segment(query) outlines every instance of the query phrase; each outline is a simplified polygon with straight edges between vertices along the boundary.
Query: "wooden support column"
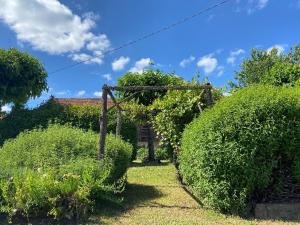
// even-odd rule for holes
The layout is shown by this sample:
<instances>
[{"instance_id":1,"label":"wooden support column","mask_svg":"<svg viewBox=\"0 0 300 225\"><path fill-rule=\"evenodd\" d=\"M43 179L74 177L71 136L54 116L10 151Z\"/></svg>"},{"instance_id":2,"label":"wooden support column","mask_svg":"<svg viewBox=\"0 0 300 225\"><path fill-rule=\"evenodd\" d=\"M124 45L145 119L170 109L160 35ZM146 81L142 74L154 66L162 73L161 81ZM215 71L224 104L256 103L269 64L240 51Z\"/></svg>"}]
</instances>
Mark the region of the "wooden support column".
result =
<instances>
[{"instance_id":1,"label":"wooden support column","mask_svg":"<svg viewBox=\"0 0 300 225\"><path fill-rule=\"evenodd\" d=\"M212 106L213 104L213 98L212 91L212 87L210 83L209 82L206 86L205 92L207 106Z\"/></svg>"},{"instance_id":2,"label":"wooden support column","mask_svg":"<svg viewBox=\"0 0 300 225\"><path fill-rule=\"evenodd\" d=\"M107 85L103 85L102 90L102 111L99 118L100 127L100 131L99 136L100 136L99 145L99 150L97 158L99 160L104 157L105 151L105 143L107 128L107 102L108 92L109 90Z\"/></svg>"},{"instance_id":3,"label":"wooden support column","mask_svg":"<svg viewBox=\"0 0 300 225\"><path fill-rule=\"evenodd\" d=\"M116 130L116 136L120 136L121 132L121 111L119 108L117 111L117 119L116 123L117 121Z\"/></svg>"}]
</instances>

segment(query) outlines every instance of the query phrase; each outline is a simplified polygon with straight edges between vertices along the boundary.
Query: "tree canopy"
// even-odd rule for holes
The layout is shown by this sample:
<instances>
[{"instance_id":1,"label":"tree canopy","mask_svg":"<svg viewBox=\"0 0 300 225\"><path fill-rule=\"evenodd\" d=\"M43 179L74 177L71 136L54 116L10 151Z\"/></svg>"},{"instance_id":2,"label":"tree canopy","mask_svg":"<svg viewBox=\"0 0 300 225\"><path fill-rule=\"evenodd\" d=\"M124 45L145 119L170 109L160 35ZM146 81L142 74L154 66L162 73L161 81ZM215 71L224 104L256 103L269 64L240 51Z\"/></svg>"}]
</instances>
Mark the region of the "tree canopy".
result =
<instances>
[{"instance_id":1,"label":"tree canopy","mask_svg":"<svg viewBox=\"0 0 300 225\"><path fill-rule=\"evenodd\" d=\"M254 84L266 84L279 86L284 85L289 85L294 86L300 77L300 45L296 45L295 47L290 49L290 50L287 54L281 53L275 48L270 51L255 49L252 50L251 57L247 59L244 59L240 67L240 71L236 71L236 78L238 81L240 87L245 87Z\"/></svg>"},{"instance_id":2,"label":"tree canopy","mask_svg":"<svg viewBox=\"0 0 300 225\"><path fill-rule=\"evenodd\" d=\"M27 53L18 51L17 49L12 48L7 50L3 49L0 49L0 106L9 103L13 103L16 105L24 104L29 98L33 98L37 97L41 95L42 91L47 89L47 73L44 68L41 62L36 58Z\"/></svg>"},{"instance_id":3,"label":"tree canopy","mask_svg":"<svg viewBox=\"0 0 300 225\"><path fill-rule=\"evenodd\" d=\"M118 82L117 82L119 86L165 86L170 85L183 84L184 80L174 74L164 73L159 70L145 70L141 73L136 73L128 72L122 77L118 78ZM138 103L146 106L151 105L153 101L159 97L163 96L167 91L164 90L160 91L144 91L139 93L135 95L135 99ZM124 92L119 92L119 97L123 98L130 96L137 91L122 91Z\"/></svg>"}]
</instances>

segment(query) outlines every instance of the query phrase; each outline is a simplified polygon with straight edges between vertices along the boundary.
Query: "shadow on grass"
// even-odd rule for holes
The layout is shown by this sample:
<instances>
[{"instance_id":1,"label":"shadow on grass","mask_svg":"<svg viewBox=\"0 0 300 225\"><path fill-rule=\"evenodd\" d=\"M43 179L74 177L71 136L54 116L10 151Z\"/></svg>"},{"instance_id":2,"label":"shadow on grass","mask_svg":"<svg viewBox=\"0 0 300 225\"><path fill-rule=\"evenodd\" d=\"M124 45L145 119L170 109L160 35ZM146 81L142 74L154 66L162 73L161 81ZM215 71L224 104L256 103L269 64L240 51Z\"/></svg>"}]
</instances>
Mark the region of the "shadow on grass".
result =
<instances>
[{"instance_id":1,"label":"shadow on grass","mask_svg":"<svg viewBox=\"0 0 300 225\"><path fill-rule=\"evenodd\" d=\"M154 186L143 185L139 184L128 184L126 188L126 190L123 195L124 199L123 203L119 206L107 205L98 205L98 207L97 207L94 215L98 217L104 216L108 217L112 217L117 216L129 210L130 210L138 205L142 205L146 202L163 196L163 194L157 190Z\"/></svg>"},{"instance_id":2,"label":"shadow on grass","mask_svg":"<svg viewBox=\"0 0 300 225\"><path fill-rule=\"evenodd\" d=\"M143 206L145 202L146 202L160 197L164 195L155 188L156 187L146 185L134 184L128 184L125 191L122 195L124 201L118 206L111 204L113 203L104 202L98 203L95 208L95 210L90 219L86 221L77 222L75 221L64 221L56 222L50 219L41 218L29 219L28 221L23 219L22 221L13 221L12 225L13 224L20 225L25 225L29 224L36 225L60 225L89 224L102 224L100 217L116 217L130 210L138 205ZM5 216L0 214L0 221L0 225L9 225L9 222L1 222L5 220Z\"/></svg>"}]
</instances>

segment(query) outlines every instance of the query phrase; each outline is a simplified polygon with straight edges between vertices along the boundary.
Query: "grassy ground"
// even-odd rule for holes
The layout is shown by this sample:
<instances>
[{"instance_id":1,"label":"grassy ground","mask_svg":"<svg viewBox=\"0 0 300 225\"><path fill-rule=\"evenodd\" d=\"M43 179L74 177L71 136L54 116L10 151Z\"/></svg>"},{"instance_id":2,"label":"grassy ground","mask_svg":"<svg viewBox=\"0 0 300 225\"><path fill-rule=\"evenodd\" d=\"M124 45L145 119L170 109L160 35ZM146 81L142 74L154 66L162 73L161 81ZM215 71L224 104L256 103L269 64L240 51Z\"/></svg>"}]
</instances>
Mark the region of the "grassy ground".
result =
<instances>
[{"instance_id":1,"label":"grassy ground","mask_svg":"<svg viewBox=\"0 0 300 225\"><path fill-rule=\"evenodd\" d=\"M173 165L169 163L146 165L139 163L134 163L128 172L128 179L129 185L124 197L124 207L118 209L110 207L103 211L98 212L97 216L93 216L88 225L97 225L101 224L108 225L117 225L121 224L134 225L173 225L214 224L240 224L251 225L257 224L261 225L294 224L300 224L300 223L292 223L276 221L266 221L246 220L236 217L230 217L208 210L201 208L198 203L183 190L177 182L175 175L175 169Z\"/></svg>"},{"instance_id":2,"label":"grassy ground","mask_svg":"<svg viewBox=\"0 0 300 225\"><path fill-rule=\"evenodd\" d=\"M89 220L83 225L174 225L253 225L277 225L300 224L300 223L285 222L279 221L267 221L247 220L236 217L226 216L210 210L204 209L190 196L179 185L176 179L174 165L167 163L146 165L139 163L133 163L128 172L128 186L124 196L124 201L121 207L114 207L106 205L102 205ZM43 219L29 222L32 225L47 225L54 224L65 225L68 223L52 223ZM0 215L0 225L9 225L1 221ZM17 223L24 225L28 223Z\"/></svg>"}]
</instances>

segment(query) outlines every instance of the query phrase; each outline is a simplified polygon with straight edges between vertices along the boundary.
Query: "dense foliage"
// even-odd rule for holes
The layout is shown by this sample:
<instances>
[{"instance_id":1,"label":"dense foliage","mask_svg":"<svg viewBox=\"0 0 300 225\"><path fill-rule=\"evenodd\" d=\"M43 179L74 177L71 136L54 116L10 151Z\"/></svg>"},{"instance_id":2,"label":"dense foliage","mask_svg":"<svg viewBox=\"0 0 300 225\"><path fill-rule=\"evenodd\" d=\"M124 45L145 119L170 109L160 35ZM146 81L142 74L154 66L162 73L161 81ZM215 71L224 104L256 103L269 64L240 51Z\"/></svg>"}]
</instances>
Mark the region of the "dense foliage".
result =
<instances>
[{"instance_id":1,"label":"dense foliage","mask_svg":"<svg viewBox=\"0 0 300 225\"><path fill-rule=\"evenodd\" d=\"M296 82L300 77L300 46L298 45L293 48L286 54L283 53L279 54L278 50L274 49L270 51L264 51L257 49L253 49L251 55L251 59L244 59L241 65L240 71L236 72L236 78L239 82L239 86L243 87L255 84L260 84L281 85L285 85L294 86Z\"/></svg>"},{"instance_id":2,"label":"dense foliage","mask_svg":"<svg viewBox=\"0 0 300 225\"><path fill-rule=\"evenodd\" d=\"M134 115L133 117L137 118L141 125L148 125L148 132L150 136L148 140L148 160L151 161L155 160L154 145L154 137L151 121L152 112L147 108L152 104L154 100L165 95L168 92L165 90L161 90L155 91L151 90L145 91L146 90L140 91L131 90L129 91L119 91L118 96L122 99L132 96L134 94L133 101L134 99L136 107L130 107L138 110L132 110L132 113L141 113L140 109L143 109L143 114ZM130 72L126 73L123 77L118 78L118 86L161 86L176 85L183 84L184 80L174 74L164 73L159 70L154 71L150 69L151 70L145 70L141 73L135 72L137 73Z\"/></svg>"},{"instance_id":3,"label":"dense foliage","mask_svg":"<svg viewBox=\"0 0 300 225\"><path fill-rule=\"evenodd\" d=\"M157 113L152 122L155 130L161 141L163 146L170 146L174 150L178 150L180 145L180 141L184 127L188 124L205 109L207 105L205 93L201 90L190 90L186 91L180 90L181 91L176 90L170 91L163 97L156 100L151 107L156 110ZM216 89L212 89L214 101L218 101L221 97L221 92ZM197 83L196 84L201 85Z\"/></svg>"},{"instance_id":4,"label":"dense foliage","mask_svg":"<svg viewBox=\"0 0 300 225\"><path fill-rule=\"evenodd\" d=\"M26 53L18 51L19 50L13 48L8 50L0 49L0 106L9 103L13 103L17 105L25 103L29 98L34 98L40 96L42 92L47 89L47 74L41 62L36 58Z\"/></svg>"},{"instance_id":5,"label":"dense foliage","mask_svg":"<svg viewBox=\"0 0 300 225\"><path fill-rule=\"evenodd\" d=\"M220 101L212 108L206 111L186 128L183 134L180 156L180 171L184 180L201 199L205 205L227 213L237 213L242 214L246 212L250 202L262 200L269 186L273 192L281 188L284 183L285 171L292 170L291 174L299 180L300 130L300 88L278 88L267 86L254 86L249 88L241 89L231 97L227 97Z\"/></svg>"},{"instance_id":6,"label":"dense foliage","mask_svg":"<svg viewBox=\"0 0 300 225\"><path fill-rule=\"evenodd\" d=\"M170 156L168 150L165 148L155 148L155 160L159 161L158 162L162 160L169 160L170 158ZM137 154L136 158L142 162L147 162L148 158L148 150L146 148L142 147L137 149Z\"/></svg>"},{"instance_id":7,"label":"dense foliage","mask_svg":"<svg viewBox=\"0 0 300 225\"><path fill-rule=\"evenodd\" d=\"M138 147L137 152L136 159L141 161L142 162L146 162L148 158L148 149L143 147L139 148Z\"/></svg>"},{"instance_id":8,"label":"dense foliage","mask_svg":"<svg viewBox=\"0 0 300 225\"><path fill-rule=\"evenodd\" d=\"M121 190L124 183L124 178L131 155L132 148L130 144L112 136L108 136L107 141L105 158L100 161L96 161L98 141L98 135L91 131L87 132L77 128L73 128L66 126L52 125L45 130L38 129L22 133L15 139L7 141L0 150L0 211L8 214L11 216L17 215L30 216L52 216L58 219L65 218L80 218L88 214L96 200L114 200L114 193Z\"/></svg>"},{"instance_id":9,"label":"dense foliage","mask_svg":"<svg viewBox=\"0 0 300 225\"><path fill-rule=\"evenodd\" d=\"M136 73L128 72L123 76L118 79L118 85L121 86L159 86L178 85L183 83L183 79L179 77L174 74L163 73L162 71L158 70L155 71L151 70L145 70L141 73ZM148 91L143 91L135 95L134 98L138 103L146 106L151 105L153 101L159 97L163 96L167 91L163 90L157 91L150 90ZM125 98L137 92L135 91L123 91L118 93L121 98Z\"/></svg>"},{"instance_id":10,"label":"dense foliage","mask_svg":"<svg viewBox=\"0 0 300 225\"><path fill-rule=\"evenodd\" d=\"M47 127L50 121L62 124L70 124L75 127L81 128L85 130L92 130L98 133L99 129L99 117L100 109L99 105L87 104L82 105L76 104L63 106L56 103L52 98L49 101L37 108L31 110L29 109L15 109L2 120L0 120L0 145L2 145L5 140L16 137L21 132L25 130L30 130L39 127ZM137 131L136 126L129 117L125 116L122 120L121 136L122 136L124 140L128 140L135 148L137 143ZM108 127L108 132L115 133L116 127L116 114L115 109L109 112Z\"/></svg>"}]
</instances>

